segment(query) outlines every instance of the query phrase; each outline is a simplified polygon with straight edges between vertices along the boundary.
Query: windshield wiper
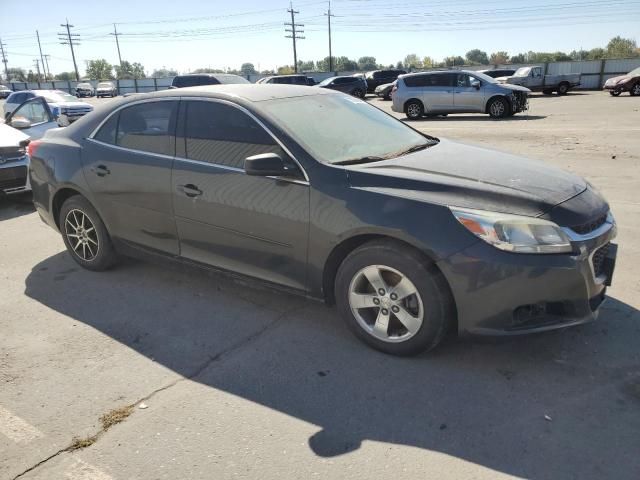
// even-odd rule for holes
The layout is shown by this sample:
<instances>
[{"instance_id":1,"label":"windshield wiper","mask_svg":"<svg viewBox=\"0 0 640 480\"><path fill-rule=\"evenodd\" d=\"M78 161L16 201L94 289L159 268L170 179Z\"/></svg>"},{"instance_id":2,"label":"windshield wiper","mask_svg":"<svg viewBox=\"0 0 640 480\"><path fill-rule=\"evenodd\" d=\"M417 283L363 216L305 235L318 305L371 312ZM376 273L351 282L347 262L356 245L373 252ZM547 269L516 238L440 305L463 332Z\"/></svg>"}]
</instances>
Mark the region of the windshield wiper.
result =
<instances>
[{"instance_id":1,"label":"windshield wiper","mask_svg":"<svg viewBox=\"0 0 640 480\"><path fill-rule=\"evenodd\" d=\"M435 143L428 143L422 144L420 145L416 145L405 150L397 154L394 154L392 158L393 158L409 154L418 151L425 149L431 146Z\"/></svg>"},{"instance_id":2,"label":"windshield wiper","mask_svg":"<svg viewBox=\"0 0 640 480\"><path fill-rule=\"evenodd\" d=\"M334 165L350 165L367 163L385 160L388 157L374 156L365 156L365 157L343 160L331 163Z\"/></svg>"}]
</instances>

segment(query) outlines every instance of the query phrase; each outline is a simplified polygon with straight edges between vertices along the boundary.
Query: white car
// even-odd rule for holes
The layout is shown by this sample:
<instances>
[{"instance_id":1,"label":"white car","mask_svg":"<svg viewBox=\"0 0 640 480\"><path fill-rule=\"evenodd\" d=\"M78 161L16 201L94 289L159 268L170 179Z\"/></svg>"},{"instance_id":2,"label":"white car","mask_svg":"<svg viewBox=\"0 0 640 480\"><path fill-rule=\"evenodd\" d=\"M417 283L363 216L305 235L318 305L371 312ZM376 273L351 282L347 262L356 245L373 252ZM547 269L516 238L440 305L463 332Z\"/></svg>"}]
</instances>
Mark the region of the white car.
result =
<instances>
[{"instance_id":1,"label":"white car","mask_svg":"<svg viewBox=\"0 0 640 480\"><path fill-rule=\"evenodd\" d=\"M75 96L59 90L27 90L14 92L8 97L4 105L4 113L5 119L16 108L24 102L35 97L41 97L45 99L52 113L60 126L66 126L81 117L93 111L93 106L85 102L79 101Z\"/></svg>"},{"instance_id":2,"label":"white car","mask_svg":"<svg viewBox=\"0 0 640 480\"><path fill-rule=\"evenodd\" d=\"M111 82L99 82L95 90L95 93L98 98L107 96L114 97L118 95L118 91L115 85Z\"/></svg>"},{"instance_id":3,"label":"white car","mask_svg":"<svg viewBox=\"0 0 640 480\"><path fill-rule=\"evenodd\" d=\"M58 124L44 98L40 97L35 97L18 106L8 117L6 124L0 123L0 193L9 194L24 192L31 189L28 176L29 157L27 153L27 145L29 140L41 138L49 129L58 128Z\"/></svg>"}]
</instances>

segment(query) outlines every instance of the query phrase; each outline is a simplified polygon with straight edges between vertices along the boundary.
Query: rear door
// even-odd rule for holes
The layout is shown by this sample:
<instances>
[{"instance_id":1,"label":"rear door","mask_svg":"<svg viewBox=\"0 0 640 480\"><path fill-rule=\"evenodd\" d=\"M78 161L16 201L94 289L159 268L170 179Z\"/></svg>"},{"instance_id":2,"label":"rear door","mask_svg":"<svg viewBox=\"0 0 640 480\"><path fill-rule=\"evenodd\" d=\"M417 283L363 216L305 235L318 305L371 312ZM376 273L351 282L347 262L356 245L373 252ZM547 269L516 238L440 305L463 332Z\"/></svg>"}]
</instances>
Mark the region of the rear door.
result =
<instances>
[{"instance_id":1,"label":"rear door","mask_svg":"<svg viewBox=\"0 0 640 480\"><path fill-rule=\"evenodd\" d=\"M277 141L247 111L229 102L209 100L183 99L177 148L178 154L173 168L172 189L175 217L179 235L181 256L192 260L298 289L304 289L306 284L307 251L309 220L309 184L300 168ZM244 158L262 153L277 153L299 173L297 178L281 178L250 176L244 173Z\"/></svg>"},{"instance_id":2,"label":"rear door","mask_svg":"<svg viewBox=\"0 0 640 480\"><path fill-rule=\"evenodd\" d=\"M422 96L426 112L449 112L455 110L454 102L453 85L452 85L455 74L445 73L433 73L424 75L424 84Z\"/></svg>"},{"instance_id":3,"label":"rear door","mask_svg":"<svg viewBox=\"0 0 640 480\"><path fill-rule=\"evenodd\" d=\"M454 105L456 111L465 112L484 112L485 104L485 85L481 80L471 75L464 73L460 73L456 75L454 90Z\"/></svg>"},{"instance_id":4,"label":"rear door","mask_svg":"<svg viewBox=\"0 0 640 480\"><path fill-rule=\"evenodd\" d=\"M82 154L84 173L98 208L112 235L121 239L153 249L172 254L178 254L178 241L172 209L171 186L171 169L175 153L175 131L179 98L156 100L143 100L127 106L111 115L92 138L86 140Z\"/></svg>"}]
</instances>

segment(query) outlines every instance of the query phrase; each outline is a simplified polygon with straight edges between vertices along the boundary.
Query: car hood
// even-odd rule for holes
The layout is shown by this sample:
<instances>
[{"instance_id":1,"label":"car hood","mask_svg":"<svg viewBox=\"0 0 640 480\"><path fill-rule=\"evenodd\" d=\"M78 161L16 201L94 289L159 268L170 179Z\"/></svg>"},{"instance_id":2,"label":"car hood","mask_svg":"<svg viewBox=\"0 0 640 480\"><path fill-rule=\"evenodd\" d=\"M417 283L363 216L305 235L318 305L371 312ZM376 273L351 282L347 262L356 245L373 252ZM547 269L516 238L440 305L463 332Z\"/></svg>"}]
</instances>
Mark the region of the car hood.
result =
<instances>
[{"instance_id":1,"label":"car hood","mask_svg":"<svg viewBox=\"0 0 640 480\"><path fill-rule=\"evenodd\" d=\"M71 101L67 102L60 102L50 103L48 104L52 106L65 107L89 107L93 110L93 106L90 104L85 102L75 101Z\"/></svg>"},{"instance_id":2,"label":"car hood","mask_svg":"<svg viewBox=\"0 0 640 480\"><path fill-rule=\"evenodd\" d=\"M629 75L623 75L619 76L610 78L605 82L608 84L612 84L625 83L633 78L635 78Z\"/></svg>"},{"instance_id":3,"label":"car hood","mask_svg":"<svg viewBox=\"0 0 640 480\"><path fill-rule=\"evenodd\" d=\"M111 87L103 86L102 87L98 87L95 89L100 90L111 90L115 87Z\"/></svg>"},{"instance_id":4,"label":"car hood","mask_svg":"<svg viewBox=\"0 0 640 480\"><path fill-rule=\"evenodd\" d=\"M555 206L581 193L588 187L582 178L543 163L514 155L442 139L439 144L421 151L393 159L346 167L351 187L443 205L531 216L540 216L548 212Z\"/></svg>"},{"instance_id":5,"label":"car hood","mask_svg":"<svg viewBox=\"0 0 640 480\"><path fill-rule=\"evenodd\" d=\"M523 86L510 83L500 83L500 86L507 89L515 91L527 92L529 93L532 91L528 88L524 87Z\"/></svg>"},{"instance_id":6,"label":"car hood","mask_svg":"<svg viewBox=\"0 0 640 480\"><path fill-rule=\"evenodd\" d=\"M0 147L18 147L20 142L29 138L29 136L18 130L8 125L4 124L0 124Z\"/></svg>"}]
</instances>

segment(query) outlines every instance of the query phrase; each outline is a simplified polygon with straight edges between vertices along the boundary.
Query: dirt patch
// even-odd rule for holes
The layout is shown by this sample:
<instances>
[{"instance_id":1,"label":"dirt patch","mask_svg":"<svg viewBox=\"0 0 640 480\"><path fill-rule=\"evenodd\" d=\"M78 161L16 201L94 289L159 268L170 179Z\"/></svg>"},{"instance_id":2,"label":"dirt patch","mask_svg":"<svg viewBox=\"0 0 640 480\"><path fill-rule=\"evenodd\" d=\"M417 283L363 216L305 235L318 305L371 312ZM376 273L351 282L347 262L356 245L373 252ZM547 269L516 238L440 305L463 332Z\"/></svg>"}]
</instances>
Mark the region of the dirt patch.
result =
<instances>
[{"instance_id":1,"label":"dirt patch","mask_svg":"<svg viewBox=\"0 0 640 480\"><path fill-rule=\"evenodd\" d=\"M102 423L103 429L105 431L126 419L133 411L134 407L133 405L130 405L112 410L99 418Z\"/></svg>"}]
</instances>

